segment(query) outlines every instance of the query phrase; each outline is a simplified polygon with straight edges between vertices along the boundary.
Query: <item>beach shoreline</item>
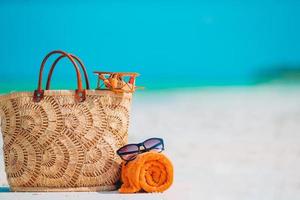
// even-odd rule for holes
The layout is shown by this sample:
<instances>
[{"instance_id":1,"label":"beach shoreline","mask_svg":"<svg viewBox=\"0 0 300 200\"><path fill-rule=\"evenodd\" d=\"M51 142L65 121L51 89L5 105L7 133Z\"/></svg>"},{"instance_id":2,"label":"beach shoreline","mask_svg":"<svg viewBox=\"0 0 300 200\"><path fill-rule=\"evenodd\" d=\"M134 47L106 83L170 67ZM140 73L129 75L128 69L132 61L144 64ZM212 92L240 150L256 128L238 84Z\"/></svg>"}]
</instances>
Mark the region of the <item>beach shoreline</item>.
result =
<instances>
[{"instance_id":1,"label":"beach shoreline","mask_svg":"<svg viewBox=\"0 0 300 200\"><path fill-rule=\"evenodd\" d=\"M160 137L164 139L166 148L165 154L170 158L174 165L175 173L175 180L173 186L162 196L142 196L143 199L163 198L174 199L193 199L197 198L208 199L293 199L300 198L299 186L300 174L299 170L300 164L299 156L300 148L300 86L272 85L262 85L249 87L212 87L169 91L136 93L133 100L129 131L129 142L139 142L151 137ZM0 153L0 186L7 186L3 163L3 152L1 148ZM0 193L0 196L16 199L21 196L18 194ZM119 199L118 193L113 195L98 194L103 198L108 199ZM54 195L55 199L59 194L43 194L33 198L47 199ZM91 195L91 199L96 199L98 193ZM71 197L75 195L63 193Z\"/></svg>"}]
</instances>

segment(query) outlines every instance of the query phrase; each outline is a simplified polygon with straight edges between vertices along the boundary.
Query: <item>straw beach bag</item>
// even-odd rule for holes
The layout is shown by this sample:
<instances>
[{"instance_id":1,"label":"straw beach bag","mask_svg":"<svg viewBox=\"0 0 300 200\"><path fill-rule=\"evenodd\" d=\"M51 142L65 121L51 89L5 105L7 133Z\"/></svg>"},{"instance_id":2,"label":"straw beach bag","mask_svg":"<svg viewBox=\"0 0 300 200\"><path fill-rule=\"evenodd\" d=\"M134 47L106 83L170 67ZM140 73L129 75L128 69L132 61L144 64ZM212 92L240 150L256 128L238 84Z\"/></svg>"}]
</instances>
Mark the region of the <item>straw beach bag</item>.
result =
<instances>
[{"instance_id":1,"label":"straw beach bag","mask_svg":"<svg viewBox=\"0 0 300 200\"><path fill-rule=\"evenodd\" d=\"M0 96L0 107L1 127L4 143L3 147L4 151L5 168L9 185L12 191L91 191L114 190L120 175L120 158L115 154L116 150L127 143L129 116L132 93L117 93L107 90L90 90L88 78L84 65L76 56L58 50L49 53L42 62L39 75L38 89L33 92L18 92ZM50 82L52 73L57 63L64 57L70 60L76 70L77 80L77 90L50 90ZM54 61L48 77L46 90L42 90L42 75L48 58L54 55L61 55ZM81 67L85 77L86 89L82 87L82 76L77 64Z\"/></svg>"}]
</instances>

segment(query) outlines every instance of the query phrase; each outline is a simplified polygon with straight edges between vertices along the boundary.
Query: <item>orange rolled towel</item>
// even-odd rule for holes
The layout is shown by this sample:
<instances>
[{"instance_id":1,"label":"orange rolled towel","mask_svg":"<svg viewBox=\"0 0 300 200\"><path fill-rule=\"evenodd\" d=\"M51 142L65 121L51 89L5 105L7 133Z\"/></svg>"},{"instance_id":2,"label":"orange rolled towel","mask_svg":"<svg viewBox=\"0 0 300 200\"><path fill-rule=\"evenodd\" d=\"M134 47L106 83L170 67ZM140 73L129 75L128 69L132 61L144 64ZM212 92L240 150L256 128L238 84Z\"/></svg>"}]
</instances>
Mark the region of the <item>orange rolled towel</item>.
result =
<instances>
[{"instance_id":1,"label":"orange rolled towel","mask_svg":"<svg viewBox=\"0 0 300 200\"><path fill-rule=\"evenodd\" d=\"M135 159L127 163L123 162L122 166L122 170L121 177L123 183L119 191L121 193L133 193L141 191L152 192L162 192L166 190L170 187L173 182L173 165L165 155L161 153L153 152L148 152L141 154Z\"/></svg>"}]
</instances>

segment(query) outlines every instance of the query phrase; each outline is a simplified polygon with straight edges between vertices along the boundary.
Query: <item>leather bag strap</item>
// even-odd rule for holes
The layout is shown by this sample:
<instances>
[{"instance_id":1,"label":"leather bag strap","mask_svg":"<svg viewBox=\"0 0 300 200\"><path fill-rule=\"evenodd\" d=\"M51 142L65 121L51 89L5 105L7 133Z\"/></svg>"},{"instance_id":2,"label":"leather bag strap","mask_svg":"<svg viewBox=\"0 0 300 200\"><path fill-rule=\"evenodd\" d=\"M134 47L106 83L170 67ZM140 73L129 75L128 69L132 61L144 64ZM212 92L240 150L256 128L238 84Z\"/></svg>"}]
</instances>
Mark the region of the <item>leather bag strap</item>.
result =
<instances>
[{"instance_id":1,"label":"leather bag strap","mask_svg":"<svg viewBox=\"0 0 300 200\"><path fill-rule=\"evenodd\" d=\"M62 55L58 57L53 63L49 72L49 73L46 85L46 90L50 90L51 81L53 72L56 65L61 59L67 57L64 55ZM81 66L82 70L84 73L86 85L86 89L89 90L90 88L90 86L87 72L85 67L83 63L77 56L70 54L69 54L72 58L76 60L79 65Z\"/></svg>"},{"instance_id":2,"label":"leather bag strap","mask_svg":"<svg viewBox=\"0 0 300 200\"><path fill-rule=\"evenodd\" d=\"M70 54L60 50L56 50L47 54L43 60L41 64L39 75L38 86L37 90L34 91L33 97L33 101L35 102L39 102L43 99L44 95L44 91L42 88L43 70L44 72L45 65L50 56L57 54L63 55L69 59L72 63L76 71L77 81L77 88L75 92L75 99L79 102L83 102L86 98L86 90L83 89L82 84L82 79L80 71L76 63ZM53 68L52 72L54 70Z\"/></svg>"}]
</instances>

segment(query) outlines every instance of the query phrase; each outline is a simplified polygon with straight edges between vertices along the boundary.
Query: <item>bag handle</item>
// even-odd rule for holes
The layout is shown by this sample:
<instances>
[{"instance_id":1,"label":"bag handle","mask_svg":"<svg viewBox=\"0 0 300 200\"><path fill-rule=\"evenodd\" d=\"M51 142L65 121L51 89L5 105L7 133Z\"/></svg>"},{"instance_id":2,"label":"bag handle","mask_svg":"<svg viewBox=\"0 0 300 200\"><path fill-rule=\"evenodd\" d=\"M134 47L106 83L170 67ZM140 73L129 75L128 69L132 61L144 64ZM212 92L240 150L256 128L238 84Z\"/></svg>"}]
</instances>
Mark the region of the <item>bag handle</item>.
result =
<instances>
[{"instance_id":1,"label":"bag handle","mask_svg":"<svg viewBox=\"0 0 300 200\"><path fill-rule=\"evenodd\" d=\"M46 90L49 90L50 88L51 81L53 72L56 65L62 58L67 57L64 55L62 55L56 59L52 65L50 70L49 73L46 85ZM79 63L84 73L86 84L86 89L89 90L90 88L88 76L86 69L83 63L77 56L70 54L69 55Z\"/></svg>"},{"instance_id":2,"label":"bag handle","mask_svg":"<svg viewBox=\"0 0 300 200\"><path fill-rule=\"evenodd\" d=\"M42 88L42 78L45 65L49 57L55 54L61 54L67 57L72 63L76 71L77 81L77 88L75 91L75 99L79 102L83 102L86 98L86 90L83 89L82 84L82 80L81 76L80 71L76 63L72 57L67 53L63 51L59 50L55 50L47 54L43 60L41 64L39 75L38 86L37 90L34 91L33 100L35 102L39 102L43 99L44 95L44 91Z\"/></svg>"}]
</instances>

